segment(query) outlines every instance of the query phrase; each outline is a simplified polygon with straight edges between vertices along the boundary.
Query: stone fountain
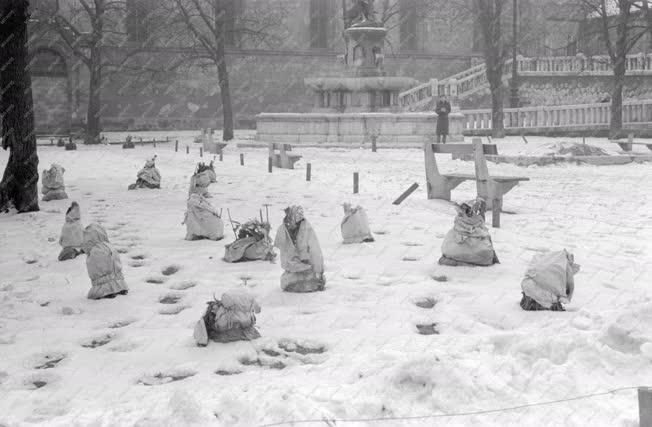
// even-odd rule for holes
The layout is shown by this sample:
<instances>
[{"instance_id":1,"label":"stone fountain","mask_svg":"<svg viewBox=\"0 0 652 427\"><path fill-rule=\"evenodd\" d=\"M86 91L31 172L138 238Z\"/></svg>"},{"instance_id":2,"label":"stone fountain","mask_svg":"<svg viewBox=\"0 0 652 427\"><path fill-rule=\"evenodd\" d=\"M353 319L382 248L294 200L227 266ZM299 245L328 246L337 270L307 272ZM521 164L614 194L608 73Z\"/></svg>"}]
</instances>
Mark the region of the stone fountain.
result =
<instances>
[{"instance_id":1,"label":"stone fountain","mask_svg":"<svg viewBox=\"0 0 652 427\"><path fill-rule=\"evenodd\" d=\"M323 146L358 146L368 144L374 141L379 145L406 146L420 146L427 141L434 141L437 116L434 112L404 112L399 104L399 93L416 86L418 82L413 78L397 76L387 76L383 68L385 38L388 30L381 25L365 16L361 21L348 27L344 33L347 44L347 52L341 58L347 66L341 77L322 77L306 78L303 83L312 90L314 100L313 109L311 113L262 113L257 116L256 141L292 144ZM461 122L461 114L454 112L449 115L451 122L451 134L448 141L462 140L461 127L453 125Z\"/></svg>"}]
</instances>

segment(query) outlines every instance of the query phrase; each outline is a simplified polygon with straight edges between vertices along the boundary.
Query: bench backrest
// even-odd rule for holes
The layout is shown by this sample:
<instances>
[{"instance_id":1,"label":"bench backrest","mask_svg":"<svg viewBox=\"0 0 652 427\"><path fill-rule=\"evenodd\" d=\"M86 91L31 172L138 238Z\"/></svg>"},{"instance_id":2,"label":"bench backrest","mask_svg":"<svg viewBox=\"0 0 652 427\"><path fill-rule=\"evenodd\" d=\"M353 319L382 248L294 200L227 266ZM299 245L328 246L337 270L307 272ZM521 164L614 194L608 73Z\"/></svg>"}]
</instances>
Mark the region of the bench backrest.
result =
<instances>
[{"instance_id":1,"label":"bench backrest","mask_svg":"<svg viewBox=\"0 0 652 427\"><path fill-rule=\"evenodd\" d=\"M270 143L269 142L269 146L271 150L281 150L281 148L284 148L285 151L292 151L292 147L290 144Z\"/></svg>"},{"instance_id":2,"label":"bench backrest","mask_svg":"<svg viewBox=\"0 0 652 427\"><path fill-rule=\"evenodd\" d=\"M471 154L474 152L473 148L473 144L432 144L433 153L438 154L442 154L446 153L453 154ZM482 144L483 152L486 155L497 155L497 146L494 144Z\"/></svg>"}]
</instances>

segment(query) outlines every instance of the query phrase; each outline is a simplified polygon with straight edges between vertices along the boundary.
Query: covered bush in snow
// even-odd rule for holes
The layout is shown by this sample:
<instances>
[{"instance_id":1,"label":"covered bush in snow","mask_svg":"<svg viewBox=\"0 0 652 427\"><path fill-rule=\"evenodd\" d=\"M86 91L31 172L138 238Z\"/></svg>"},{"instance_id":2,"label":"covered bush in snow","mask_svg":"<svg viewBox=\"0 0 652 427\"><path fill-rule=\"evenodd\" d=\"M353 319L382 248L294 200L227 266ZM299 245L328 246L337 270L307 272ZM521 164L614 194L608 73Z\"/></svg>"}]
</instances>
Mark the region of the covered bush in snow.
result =
<instances>
[{"instance_id":1,"label":"covered bush in snow","mask_svg":"<svg viewBox=\"0 0 652 427\"><path fill-rule=\"evenodd\" d=\"M274 244L280 250L281 266L285 270L281 278L281 288L288 292L308 292L321 291L325 288L324 265L321 249L316 234L309 223L304 217L303 210L300 206L292 206L285 209L286 217L277 232Z\"/></svg>"},{"instance_id":2,"label":"covered bush in snow","mask_svg":"<svg viewBox=\"0 0 652 427\"><path fill-rule=\"evenodd\" d=\"M353 208L348 202L343 205L345 215L341 224L341 230L343 239L343 243L348 244L352 243L373 242L374 239L369 228L368 219L365 210L360 206Z\"/></svg>"},{"instance_id":3,"label":"covered bush in snow","mask_svg":"<svg viewBox=\"0 0 652 427\"><path fill-rule=\"evenodd\" d=\"M144 167L139 171L137 175L137 179L136 183L129 186L129 190L133 190L139 188L160 189L161 180L161 176L158 170L155 165L156 155L151 158L152 159L147 160Z\"/></svg>"},{"instance_id":4,"label":"covered bush in snow","mask_svg":"<svg viewBox=\"0 0 652 427\"><path fill-rule=\"evenodd\" d=\"M454 221L454 226L445 237L442 247L442 254L438 264L452 266L489 266L499 262L492 245L491 237L481 214L485 209L485 201L479 198L475 201L456 205L457 215Z\"/></svg>"},{"instance_id":5,"label":"covered bush in snow","mask_svg":"<svg viewBox=\"0 0 652 427\"><path fill-rule=\"evenodd\" d=\"M223 224L221 216L205 197L196 193L194 193L189 196L187 203L187 209L183 223L186 227L187 231L185 239L190 240L208 239L211 240L220 240L224 237Z\"/></svg>"},{"instance_id":6,"label":"covered bush in snow","mask_svg":"<svg viewBox=\"0 0 652 427\"><path fill-rule=\"evenodd\" d=\"M253 219L236 227L237 238L233 243L226 245L225 252L224 261L229 262L234 262L260 260L273 260L276 256L269 235L271 228L270 223L260 221Z\"/></svg>"},{"instance_id":7,"label":"covered bush in snow","mask_svg":"<svg viewBox=\"0 0 652 427\"><path fill-rule=\"evenodd\" d=\"M43 201L58 200L69 198L68 197L65 191L64 179L63 175L66 169L57 164L52 164L50 170L43 170L42 187Z\"/></svg>"},{"instance_id":8,"label":"covered bush in snow","mask_svg":"<svg viewBox=\"0 0 652 427\"><path fill-rule=\"evenodd\" d=\"M251 340L261 337L256 327L256 314L262 310L252 295L242 290L226 291L219 300L215 299L209 302L205 313L195 326L194 337L197 344L201 346L207 345L209 340L224 343L243 340Z\"/></svg>"},{"instance_id":9,"label":"covered bush in snow","mask_svg":"<svg viewBox=\"0 0 652 427\"><path fill-rule=\"evenodd\" d=\"M537 254L531 260L521 284L522 292L521 307L525 310L532 311L541 310L564 311L562 304L570 302L574 291L574 276L579 270L580 266L574 263L574 256L565 250L559 251Z\"/></svg>"},{"instance_id":10,"label":"covered bush in snow","mask_svg":"<svg viewBox=\"0 0 652 427\"><path fill-rule=\"evenodd\" d=\"M80 208L77 202L73 202L66 213L64 226L63 225L59 242L62 248L58 258L61 261L71 259L82 253L83 239L83 231L80 219Z\"/></svg>"},{"instance_id":11,"label":"covered bush in snow","mask_svg":"<svg viewBox=\"0 0 652 427\"><path fill-rule=\"evenodd\" d=\"M86 263L89 276L91 280L92 286L88 294L89 299L112 298L118 295L124 295L128 292L128 288L124 278L119 254L110 244L106 231L98 224L93 223L86 227L83 234L83 250L87 257Z\"/></svg>"}]
</instances>

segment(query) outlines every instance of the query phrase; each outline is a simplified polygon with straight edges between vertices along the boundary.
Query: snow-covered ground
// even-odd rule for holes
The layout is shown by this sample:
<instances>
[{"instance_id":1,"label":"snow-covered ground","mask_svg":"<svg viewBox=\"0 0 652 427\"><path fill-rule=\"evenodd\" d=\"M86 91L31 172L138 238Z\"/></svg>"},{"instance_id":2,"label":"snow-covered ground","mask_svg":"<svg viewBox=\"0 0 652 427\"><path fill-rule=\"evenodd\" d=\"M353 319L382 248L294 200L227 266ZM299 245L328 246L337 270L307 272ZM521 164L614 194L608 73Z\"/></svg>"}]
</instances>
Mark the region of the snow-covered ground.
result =
<instances>
[{"instance_id":1,"label":"snow-covered ground","mask_svg":"<svg viewBox=\"0 0 652 427\"><path fill-rule=\"evenodd\" d=\"M322 293L303 295L283 293L279 285L281 266L267 262L228 264L221 261L225 245L234 239L227 221L224 241L184 241L183 218L189 180L199 156L197 144L188 156L183 148L176 154L171 143L125 150L118 146L82 146L70 153L56 147L39 147L40 170L55 162L64 166L69 200L41 202L41 212L0 217L0 425L110 426L255 425L305 419L414 417L505 408L602 392L622 387L652 385L652 191L652 165L519 167L489 164L490 173L530 177L506 196L501 229L490 229L501 264L488 268L438 267L442 237L452 226L454 210L450 203L425 199L423 155L419 150L296 149L303 157L296 170L267 170L267 150L227 148L223 162L217 162L218 183L211 185L212 203L239 222L257 216L267 203L274 233L286 205L302 204L320 239L326 262L327 289ZM637 426L639 414L635 389L602 396L485 414L441 418L391 419L373 425L505 425ZM130 293L114 300L86 300L90 285L83 256L71 261L57 262L59 233L71 199L80 202L83 223L99 222L108 229L112 243L120 250ZM524 312L519 308L521 278L531 257L539 251L565 249L572 251L582 270L575 278L576 292L567 312ZM191 329L204 311L206 301L228 289L245 287L257 297L263 309L257 320L262 337L258 341L195 347ZM341 203L348 201L366 207L376 243L343 246L340 237ZM162 176L162 190L126 191L147 157L155 153ZM498 143L500 153L525 154L543 150L552 139L530 138L527 147L516 137ZM472 172L473 164L438 155L440 171ZM474 184L466 182L452 193L456 201L474 198ZM421 187L398 207L390 203L415 181ZM420 335L415 325L436 323L439 335ZM360 172L360 194L352 195L352 172ZM429 297L437 303L433 308L421 308L414 303ZM196 132L165 136L182 137L182 147L190 143ZM586 142L617 152L611 143L595 140ZM312 182L305 182L305 162L312 163ZM173 305L158 302L165 295L179 298ZM4 169L8 153L0 153L0 168ZM372 425L364 420L336 425ZM240 153L245 153L245 167L239 164ZM169 265L179 270L163 275Z\"/></svg>"}]
</instances>

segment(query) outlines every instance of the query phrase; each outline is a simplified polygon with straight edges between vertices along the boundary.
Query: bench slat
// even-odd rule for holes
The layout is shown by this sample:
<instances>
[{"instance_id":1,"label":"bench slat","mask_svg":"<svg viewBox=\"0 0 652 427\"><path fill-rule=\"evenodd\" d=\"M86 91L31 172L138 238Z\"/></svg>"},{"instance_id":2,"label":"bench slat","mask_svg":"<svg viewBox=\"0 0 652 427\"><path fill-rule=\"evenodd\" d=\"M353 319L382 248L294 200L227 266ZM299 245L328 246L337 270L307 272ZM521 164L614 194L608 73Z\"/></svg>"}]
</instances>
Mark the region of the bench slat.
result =
<instances>
[{"instance_id":1,"label":"bench slat","mask_svg":"<svg viewBox=\"0 0 652 427\"><path fill-rule=\"evenodd\" d=\"M432 149L435 154L473 154L473 144L432 144ZM483 150L484 154L493 155L497 155L497 146L494 144L483 144Z\"/></svg>"},{"instance_id":2,"label":"bench slat","mask_svg":"<svg viewBox=\"0 0 652 427\"><path fill-rule=\"evenodd\" d=\"M497 176L492 176L490 175L489 179L497 182L520 181L529 181L531 178L523 177ZM451 173L449 174L441 174L441 176L448 178L460 179L469 180L475 180L476 176L473 174Z\"/></svg>"}]
</instances>

